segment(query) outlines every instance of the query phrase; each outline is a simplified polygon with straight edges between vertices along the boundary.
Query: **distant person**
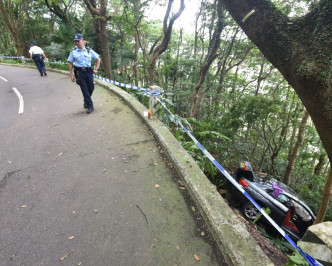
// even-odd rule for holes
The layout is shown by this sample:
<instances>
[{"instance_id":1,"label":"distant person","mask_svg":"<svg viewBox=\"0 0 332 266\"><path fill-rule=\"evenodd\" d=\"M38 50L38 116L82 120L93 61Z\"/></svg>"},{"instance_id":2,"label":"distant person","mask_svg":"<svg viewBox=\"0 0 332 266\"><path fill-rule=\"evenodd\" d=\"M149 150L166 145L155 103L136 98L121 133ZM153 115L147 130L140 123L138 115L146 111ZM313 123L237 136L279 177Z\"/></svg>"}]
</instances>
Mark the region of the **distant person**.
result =
<instances>
[{"instance_id":1,"label":"distant person","mask_svg":"<svg viewBox=\"0 0 332 266\"><path fill-rule=\"evenodd\" d=\"M83 95L84 101L83 107L87 109L87 114L90 114L94 109L93 103L91 98L94 88L93 74L96 74L99 68L100 64L100 59L98 54L89 47L85 47L86 41L81 34L75 34L74 38L75 46L70 53L68 58L70 75L72 82L76 82L80 87ZM96 60L96 67L94 70L91 63L92 59Z\"/></svg>"},{"instance_id":2,"label":"distant person","mask_svg":"<svg viewBox=\"0 0 332 266\"><path fill-rule=\"evenodd\" d=\"M44 64L43 59L47 60L47 58L44 53L44 51L38 46L37 45L36 41L31 41L31 46L29 50L30 58L34 61L41 76L47 76L46 69Z\"/></svg>"}]
</instances>

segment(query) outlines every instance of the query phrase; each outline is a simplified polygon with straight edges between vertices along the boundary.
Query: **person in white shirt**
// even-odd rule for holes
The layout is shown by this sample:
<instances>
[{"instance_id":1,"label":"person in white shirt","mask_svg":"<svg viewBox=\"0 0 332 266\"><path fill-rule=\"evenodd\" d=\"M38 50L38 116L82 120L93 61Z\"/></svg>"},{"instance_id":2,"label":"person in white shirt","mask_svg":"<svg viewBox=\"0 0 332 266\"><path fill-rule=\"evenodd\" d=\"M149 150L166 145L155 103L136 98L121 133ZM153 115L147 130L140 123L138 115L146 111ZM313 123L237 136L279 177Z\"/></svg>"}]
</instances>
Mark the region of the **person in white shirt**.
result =
<instances>
[{"instance_id":1,"label":"person in white shirt","mask_svg":"<svg viewBox=\"0 0 332 266\"><path fill-rule=\"evenodd\" d=\"M45 55L43 50L38 46L37 45L36 41L32 41L31 44L31 46L29 50L30 58L34 61L41 76L47 76L46 69L44 64L43 59L47 60L47 58Z\"/></svg>"}]
</instances>

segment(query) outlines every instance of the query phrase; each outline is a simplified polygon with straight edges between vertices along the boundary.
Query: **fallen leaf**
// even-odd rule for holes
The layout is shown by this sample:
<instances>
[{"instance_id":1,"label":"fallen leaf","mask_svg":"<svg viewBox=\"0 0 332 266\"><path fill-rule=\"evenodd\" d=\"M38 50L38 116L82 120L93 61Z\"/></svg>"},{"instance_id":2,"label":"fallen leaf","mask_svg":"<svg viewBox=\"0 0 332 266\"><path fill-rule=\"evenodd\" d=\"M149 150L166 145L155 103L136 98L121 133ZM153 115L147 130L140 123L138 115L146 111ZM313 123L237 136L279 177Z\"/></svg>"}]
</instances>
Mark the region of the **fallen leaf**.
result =
<instances>
[{"instance_id":1,"label":"fallen leaf","mask_svg":"<svg viewBox=\"0 0 332 266\"><path fill-rule=\"evenodd\" d=\"M196 260L196 261L200 261L200 257L199 259L198 255L194 254L194 256Z\"/></svg>"},{"instance_id":2,"label":"fallen leaf","mask_svg":"<svg viewBox=\"0 0 332 266\"><path fill-rule=\"evenodd\" d=\"M60 157L63 153L62 152L58 154L58 157Z\"/></svg>"},{"instance_id":3,"label":"fallen leaf","mask_svg":"<svg viewBox=\"0 0 332 266\"><path fill-rule=\"evenodd\" d=\"M194 206L192 206L191 208L195 213L196 210Z\"/></svg>"},{"instance_id":4,"label":"fallen leaf","mask_svg":"<svg viewBox=\"0 0 332 266\"><path fill-rule=\"evenodd\" d=\"M178 246L175 247L177 248L175 249L180 250L180 247Z\"/></svg>"},{"instance_id":5,"label":"fallen leaf","mask_svg":"<svg viewBox=\"0 0 332 266\"><path fill-rule=\"evenodd\" d=\"M71 240L74 239L75 237L76 236L71 236L67 238Z\"/></svg>"},{"instance_id":6,"label":"fallen leaf","mask_svg":"<svg viewBox=\"0 0 332 266\"><path fill-rule=\"evenodd\" d=\"M62 261L67 258L70 254L71 253L67 253L62 257L59 259Z\"/></svg>"},{"instance_id":7,"label":"fallen leaf","mask_svg":"<svg viewBox=\"0 0 332 266\"><path fill-rule=\"evenodd\" d=\"M103 173L105 173L107 170L105 167L102 172Z\"/></svg>"},{"instance_id":8,"label":"fallen leaf","mask_svg":"<svg viewBox=\"0 0 332 266\"><path fill-rule=\"evenodd\" d=\"M201 235L201 236L205 236L205 234L202 230Z\"/></svg>"},{"instance_id":9,"label":"fallen leaf","mask_svg":"<svg viewBox=\"0 0 332 266\"><path fill-rule=\"evenodd\" d=\"M159 188L160 186L157 184L155 184L155 188Z\"/></svg>"}]
</instances>

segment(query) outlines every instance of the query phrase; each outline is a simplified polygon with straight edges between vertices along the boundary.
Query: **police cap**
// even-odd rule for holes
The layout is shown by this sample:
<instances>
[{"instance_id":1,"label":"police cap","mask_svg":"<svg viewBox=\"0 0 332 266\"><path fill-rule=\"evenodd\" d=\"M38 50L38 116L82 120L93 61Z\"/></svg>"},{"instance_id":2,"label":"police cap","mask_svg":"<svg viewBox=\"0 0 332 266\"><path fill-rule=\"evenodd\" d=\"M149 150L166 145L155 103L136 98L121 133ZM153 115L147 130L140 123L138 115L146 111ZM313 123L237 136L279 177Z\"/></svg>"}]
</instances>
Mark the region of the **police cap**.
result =
<instances>
[{"instance_id":1,"label":"police cap","mask_svg":"<svg viewBox=\"0 0 332 266\"><path fill-rule=\"evenodd\" d=\"M76 33L78 34L75 34L74 39L74 41L78 41L85 38L81 35L83 34Z\"/></svg>"}]
</instances>

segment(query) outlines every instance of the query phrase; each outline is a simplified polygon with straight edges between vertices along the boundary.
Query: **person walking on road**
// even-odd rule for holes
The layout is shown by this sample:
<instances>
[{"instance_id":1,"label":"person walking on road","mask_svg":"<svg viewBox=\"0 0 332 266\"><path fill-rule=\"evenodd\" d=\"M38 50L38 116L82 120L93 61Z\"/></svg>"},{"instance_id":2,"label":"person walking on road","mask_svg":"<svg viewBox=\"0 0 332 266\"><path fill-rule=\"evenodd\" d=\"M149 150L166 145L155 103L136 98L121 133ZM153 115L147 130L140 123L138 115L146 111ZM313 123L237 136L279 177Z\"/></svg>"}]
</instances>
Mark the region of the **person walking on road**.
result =
<instances>
[{"instance_id":1,"label":"person walking on road","mask_svg":"<svg viewBox=\"0 0 332 266\"><path fill-rule=\"evenodd\" d=\"M83 95L84 101L84 106L87 110L87 114L90 114L94 109L93 103L91 97L94 90L94 86L93 75L97 73L100 65L100 59L98 54L90 48L85 46L86 42L84 38L81 34L75 34L74 38L75 46L70 53L68 58L70 75L72 82L76 82L80 87ZM96 66L94 70L91 63L92 59L96 60Z\"/></svg>"},{"instance_id":2,"label":"person walking on road","mask_svg":"<svg viewBox=\"0 0 332 266\"><path fill-rule=\"evenodd\" d=\"M43 50L38 46L37 45L36 41L31 41L31 45L29 50L30 58L34 61L41 76L47 76L46 69L44 64L43 59L47 60L47 58L45 55Z\"/></svg>"}]
</instances>

